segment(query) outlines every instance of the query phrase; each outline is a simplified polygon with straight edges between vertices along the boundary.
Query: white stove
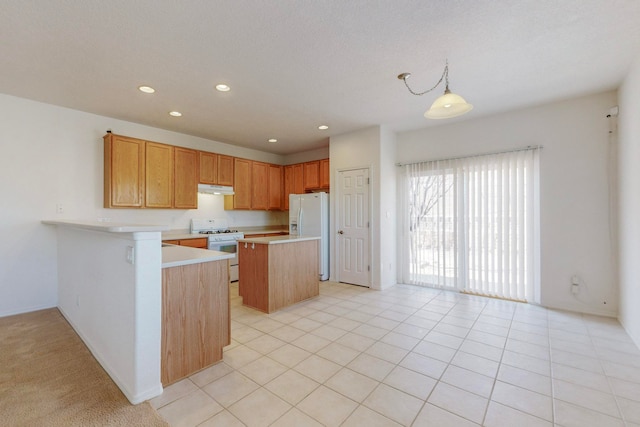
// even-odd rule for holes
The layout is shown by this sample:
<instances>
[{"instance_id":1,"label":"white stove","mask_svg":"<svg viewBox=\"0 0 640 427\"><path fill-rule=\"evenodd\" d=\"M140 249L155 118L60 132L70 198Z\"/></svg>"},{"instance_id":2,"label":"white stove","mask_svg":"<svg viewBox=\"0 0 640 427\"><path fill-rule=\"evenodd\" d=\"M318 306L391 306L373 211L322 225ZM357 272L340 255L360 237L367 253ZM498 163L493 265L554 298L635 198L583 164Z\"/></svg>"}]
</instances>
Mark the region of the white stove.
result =
<instances>
[{"instance_id":1,"label":"white stove","mask_svg":"<svg viewBox=\"0 0 640 427\"><path fill-rule=\"evenodd\" d=\"M208 236L208 249L213 250L237 254L237 240L244 238L244 233L234 230L229 230L227 219L191 219L191 234L203 234ZM238 262L237 257L230 259L230 280L233 282L238 280Z\"/></svg>"}]
</instances>

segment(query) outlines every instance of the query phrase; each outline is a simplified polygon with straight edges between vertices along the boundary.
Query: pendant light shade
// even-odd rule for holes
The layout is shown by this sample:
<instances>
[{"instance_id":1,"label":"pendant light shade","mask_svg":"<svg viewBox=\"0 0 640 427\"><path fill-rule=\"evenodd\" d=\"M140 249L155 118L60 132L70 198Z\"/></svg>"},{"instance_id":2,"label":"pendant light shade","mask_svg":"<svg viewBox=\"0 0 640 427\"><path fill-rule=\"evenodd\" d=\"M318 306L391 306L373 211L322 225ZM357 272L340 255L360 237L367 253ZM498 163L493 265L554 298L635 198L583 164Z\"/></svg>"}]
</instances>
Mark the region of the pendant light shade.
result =
<instances>
[{"instance_id":1,"label":"pendant light shade","mask_svg":"<svg viewBox=\"0 0 640 427\"><path fill-rule=\"evenodd\" d=\"M465 101L465 99L459 95L452 93L447 89L444 94L436 99L429 109L424 114L425 118L434 119L443 119L457 117L471 110L473 106Z\"/></svg>"},{"instance_id":2,"label":"pendant light shade","mask_svg":"<svg viewBox=\"0 0 640 427\"><path fill-rule=\"evenodd\" d=\"M474 107L471 104L467 103L465 99L459 95L453 93L449 90L448 67L448 62L447 62L440 80L430 89L423 92L415 92L408 86L407 79L412 75L409 73L402 73L398 75L398 79L402 80L411 94L419 96L423 95L432 91L444 81L445 83L445 90L444 94L436 99L431 106L431 108L424 113L424 118L435 119L443 119L456 117L466 113Z\"/></svg>"}]
</instances>

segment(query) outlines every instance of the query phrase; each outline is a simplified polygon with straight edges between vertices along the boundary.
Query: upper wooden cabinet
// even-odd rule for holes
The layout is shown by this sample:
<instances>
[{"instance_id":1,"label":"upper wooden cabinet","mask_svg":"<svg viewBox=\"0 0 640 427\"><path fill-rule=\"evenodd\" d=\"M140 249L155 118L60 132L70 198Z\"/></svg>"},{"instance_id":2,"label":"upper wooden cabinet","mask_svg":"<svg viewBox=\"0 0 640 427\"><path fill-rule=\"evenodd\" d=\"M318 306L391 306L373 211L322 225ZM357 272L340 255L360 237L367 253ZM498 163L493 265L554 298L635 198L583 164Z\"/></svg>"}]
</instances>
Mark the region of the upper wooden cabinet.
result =
<instances>
[{"instance_id":1,"label":"upper wooden cabinet","mask_svg":"<svg viewBox=\"0 0 640 427\"><path fill-rule=\"evenodd\" d=\"M156 208L171 208L173 205L173 177L174 147L169 145L147 142L146 147L145 186L145 207Z\"/></svg>"},{"instance_id":2,"label":"upper wooden cabinet","mask_svg":"<svg viewBox=\"0 0 640 427\"><path fill-rule=\"evenodd\" d=\"M289 194L301 194L305 192L304 187L304 167L302 163L284 166L284 179L283 210L289 210Z\"/></svg>"},{"instance_id":3,"label":"upper wooden cabinet","mask_svg":"<svg viewBox=\"0 0 640 427\"><path fill-rule=\"evenodd\" d=\"M234 182L234 177L233 173L234 169L234 157L201 151L198 153L200 170L199 177L199 182L205 184L233 186Z\"/></svg>"},{"instance_id":4,"label":"upper wooden cabinet","mask_svg":"<svg viewBox=\"0 0 640 427\"><path fill-rule=\"evenodd\" d=\"M304 186L305 190L308 190L320 188L320 161L312 161L310 162L306 162L303 164L304 168Z\"/></svg>"},{"instance_id":5,"label":"upper wooden cabinet","mask_svg":"<svg viewBox=\"0 0 640 427\"><path fill-rule=\"evenodd\" d=\"M251 190L252 182L252 162L249 160L238 158L234 158L234 195L230 196L225 196L224 207L226 209L251 209L251 198L252 194Z\"/></svg>"},{"instance_id":6,"label":"upper wooden cabinet","mask_svg":"<svg viewBox=\"0 0 640 427\"><path fill-rule=\"evenodd\" d=\"M199 172L198 161L198 151L179 147L174 147L174 163L173 207L181 209L197 209L197 188Z\"/></svg>"},{"instance_id":7,"label":"upper wooden cabinet","mask_svg":"<svg viewBox=\"0 0 640 427\"><path fill-rule=\"evenodd\" d=\"M312 161L303 163L304 171L304 191L321 190L329 190L330 184L329 159L321 159L323 160Z\"/></svg>"},{"instance_id":8,"label":"upper wooden cabinet","mask_svg":"<svg viewBox=\"0 0 640 427\"><path fill-rule=\"evenodd\" d=\"M214 153L204 152L198 152L200 172L199 175L199 182L205 184L218 184L218 155Z\"/></svg>"},{"instance_id":9,"label":"upper wooden cabinet","mask_svg":"<svg viewBox=\"0 0 640 427\"><path fill-rule=\"evenodd\" d=\"M109 133L104 136L104 208L136 208L143 207L145 196L145 141L116 135Z\"/></svg>"},{"instance_id":10,"label":"upper wooden cabinet","mask_svg":"<svg viewBox=\"0 0 640 427\"><path fill-rule=\"evenodd\" d=\"M218 185L230 186L234 186L234 159L232 156L222 155L218 155Z\"/></svg>"},{"instance_id":11,"label":"upper wooden cabinet","mask_svg":"<svg viewBox=\"0 0 640 427\"><path fill-rule=\"evenodd\" d=\"M283 208L283 167L278 165L238 158L234 158L234 196L225 196L224 209L230 209L275 210L279 210Z\"/></svg>"},{"instance_id":12,"label":"upper wooden cabinet","mask_svg":"<svg viewBox=\"0 0 640 427\"><path fill-rule=\"evenodd\" d=\"M251 187L252 191L251 204L251 208L257 210L265 210L269 209L269 164L255 161L252 164L252 183Z\"/></svg>"},{"instance_id":13,"label":"upper wooden cabinet","mask_svg":"<svg viewBox=\"0 0 640 427\"><path fill-rule=\"evenodd\" d=\"M168 208L191 209L197 208L197 186L199 173L198 160L198 152L194 150L121 136L108 133L104 138L104 206L108 208L118 207L139 208Z\"/></svg>"},{"instance_id":14,"label":"upper wooden cabinet","mask_svg":"<svg viewBox=\"0 0 640 427\"><path fill-rule=\"evenodd\" d=\"M329 159L321 159L320 162L320 177L319 181L320 185L320 188L325 189L330 189L330 166Z\"/></svg>"},{"instance_id":15,"label":"upper wooden cabinet","mask_svg":"<svg viewBox=\"0 0 640 427\"><path fill-rule=\"evenodd\" d=\"M268 209L273 210L279 210L283 208L283 167L281 166L271 164L269 165L268 198L269 196L268 205Z\"/></svg>"}]
</instances>

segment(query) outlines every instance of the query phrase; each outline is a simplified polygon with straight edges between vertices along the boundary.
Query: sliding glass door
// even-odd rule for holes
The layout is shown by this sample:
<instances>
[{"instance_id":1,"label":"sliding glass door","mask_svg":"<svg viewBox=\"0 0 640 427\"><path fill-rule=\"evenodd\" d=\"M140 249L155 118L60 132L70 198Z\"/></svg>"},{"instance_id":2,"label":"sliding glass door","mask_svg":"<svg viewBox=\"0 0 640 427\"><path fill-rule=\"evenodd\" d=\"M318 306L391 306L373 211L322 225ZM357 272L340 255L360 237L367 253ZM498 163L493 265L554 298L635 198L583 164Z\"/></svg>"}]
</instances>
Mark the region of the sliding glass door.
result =
<instances>
[{"instance_id":1,"label":"sliding glass door","mask_svg":"<svg viewBox=\"0 0 640 427\"><path fill-rule=\"evenodd\" d=\"M513 152L405 165L405 203L406 207L404 265L404 282L457 290L477 294L524 301L535 301L537 273L534 269L537 244L536 228L537 214L537 176L538 150L522 150Z\"/></svg>"}]
</instances>

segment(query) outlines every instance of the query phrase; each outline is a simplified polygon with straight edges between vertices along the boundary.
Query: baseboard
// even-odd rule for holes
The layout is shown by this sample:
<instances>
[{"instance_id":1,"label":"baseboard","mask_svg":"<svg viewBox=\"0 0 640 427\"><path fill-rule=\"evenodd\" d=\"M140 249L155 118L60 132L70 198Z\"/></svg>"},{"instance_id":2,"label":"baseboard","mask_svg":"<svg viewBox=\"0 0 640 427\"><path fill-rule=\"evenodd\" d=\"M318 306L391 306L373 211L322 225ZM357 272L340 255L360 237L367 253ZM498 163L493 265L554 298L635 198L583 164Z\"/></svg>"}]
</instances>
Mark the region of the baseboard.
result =
<instances>
[{"instance_id":1,"label":"baseboard","mask_svg":"<svg viewBox=\"0 0 640 427\"><path fill-rule=\"evenodd\" d=\"M5 317L22 314L38 311L47 309L56 308L57 306L56 304L50 305L51 304L47 304L45 305L28 307L28 308L21 309L3 312L0 312L0 318Z\"/></svg>"}]
</instances>

